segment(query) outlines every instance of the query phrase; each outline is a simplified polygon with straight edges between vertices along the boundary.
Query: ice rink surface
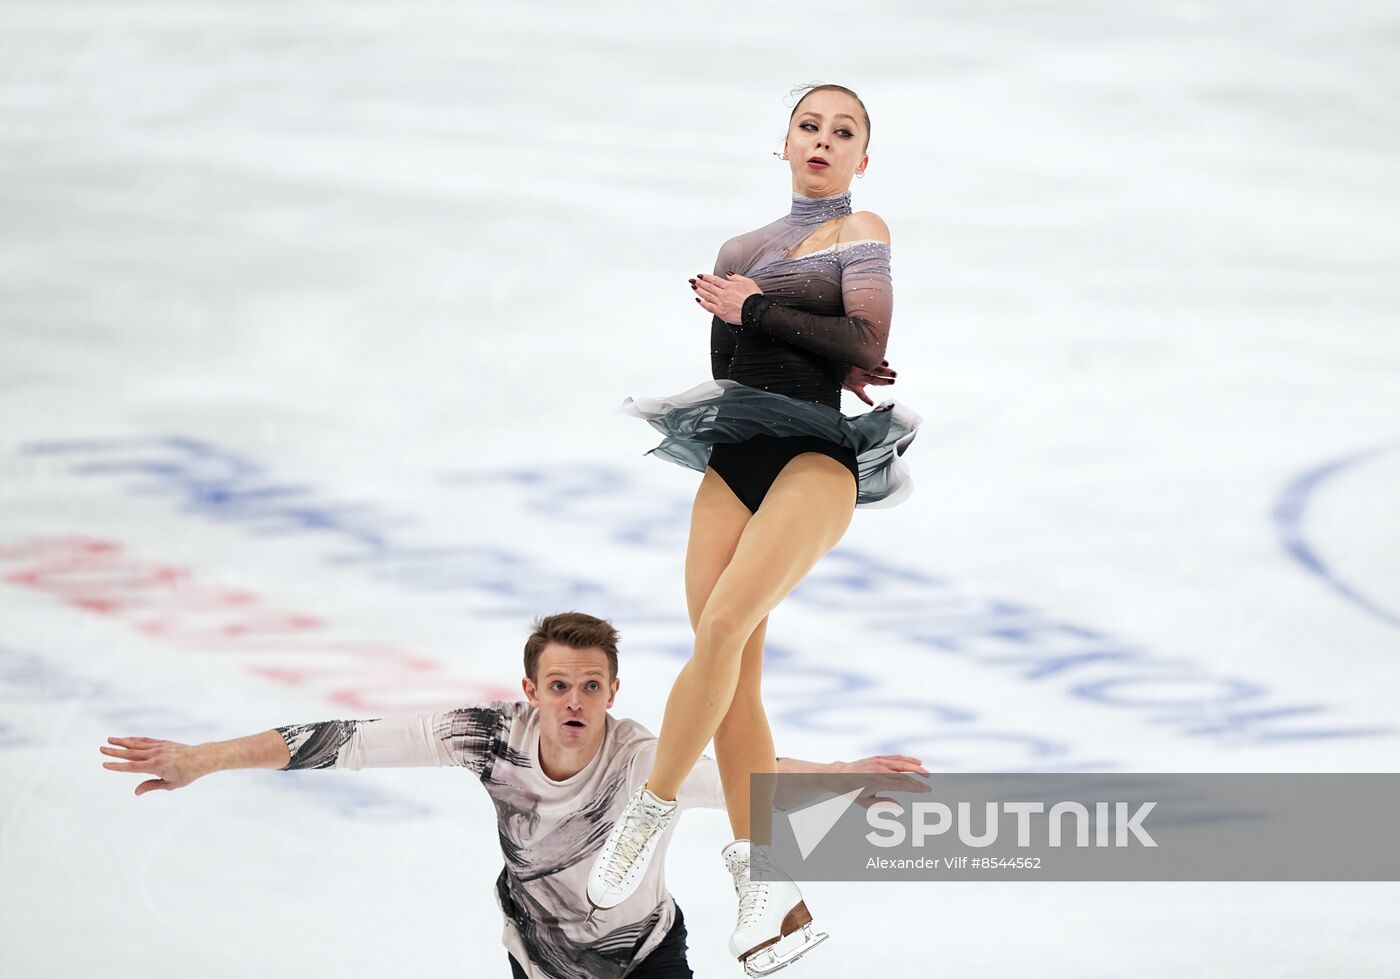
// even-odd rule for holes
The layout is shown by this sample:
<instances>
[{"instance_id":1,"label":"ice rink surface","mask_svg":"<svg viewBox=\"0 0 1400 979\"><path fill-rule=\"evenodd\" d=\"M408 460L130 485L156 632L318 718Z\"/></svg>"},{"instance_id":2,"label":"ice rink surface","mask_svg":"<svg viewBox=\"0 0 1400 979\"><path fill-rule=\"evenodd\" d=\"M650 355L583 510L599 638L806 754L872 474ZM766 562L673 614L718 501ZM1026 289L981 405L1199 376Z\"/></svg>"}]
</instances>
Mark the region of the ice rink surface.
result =
<instances>
[{"instance_id":1,"label":"ice rink surface","mask_svg":"<svg viewBox=\"0 0 1400 979\"><path fill-rule=\"evenodd\" d=\"M403 713L515 695L531 617L573 607L612 617L624 633L618 714L658 727L663 699L689 648L680 577L693 474L643 456L655 433L614 411L625 395L675 393L707 377L708 324L685 285L727 238L788 212L789 172L776 159L795 85L820 79L855 87L872 113L869 173L852 191L893 230L895 397L926 419L907 458L918 487L904 506L858 513L844 543L772 617L766 690L780 753L821 760L900 750L941 771L1396 771L1400 756L1400 12L1394 4L1098 3L773 4L688 8L650 4L6 3L0 19L0 977L508 975L491 888L501 860L486 794L462 771L232 773L136 799L136 777L103 771L97 747L110 734L216 741L296 721ZM788 975L1378 977L1400 975L1400 884L1346 884L811 883L807 899L833 940ZM676 835L667 878L687 918L697 976L740 975L725 950L735 903L718 856L729 830L720 814L694 813Z\"/></svg>"}]
</instances>

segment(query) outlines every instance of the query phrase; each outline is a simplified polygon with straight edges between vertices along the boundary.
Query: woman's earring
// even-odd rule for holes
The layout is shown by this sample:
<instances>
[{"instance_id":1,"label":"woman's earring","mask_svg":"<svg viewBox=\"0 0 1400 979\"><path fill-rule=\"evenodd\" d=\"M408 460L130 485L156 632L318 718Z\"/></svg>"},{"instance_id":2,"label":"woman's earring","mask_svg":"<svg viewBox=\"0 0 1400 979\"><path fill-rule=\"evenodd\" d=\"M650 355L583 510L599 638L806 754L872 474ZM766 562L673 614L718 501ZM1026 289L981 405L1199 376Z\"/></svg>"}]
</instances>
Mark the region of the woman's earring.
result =
<instances>
[{"instance_id":1,"label":"woman's earring","mask_svg":"<svg viewBox=\"0 0 1400 979\"><path fill-rule=\"evenodd\" d=\"M864 175L863 171L862 172L858 172L854 175L858 178L862 178Z\"/></svg>"}]
</instances>

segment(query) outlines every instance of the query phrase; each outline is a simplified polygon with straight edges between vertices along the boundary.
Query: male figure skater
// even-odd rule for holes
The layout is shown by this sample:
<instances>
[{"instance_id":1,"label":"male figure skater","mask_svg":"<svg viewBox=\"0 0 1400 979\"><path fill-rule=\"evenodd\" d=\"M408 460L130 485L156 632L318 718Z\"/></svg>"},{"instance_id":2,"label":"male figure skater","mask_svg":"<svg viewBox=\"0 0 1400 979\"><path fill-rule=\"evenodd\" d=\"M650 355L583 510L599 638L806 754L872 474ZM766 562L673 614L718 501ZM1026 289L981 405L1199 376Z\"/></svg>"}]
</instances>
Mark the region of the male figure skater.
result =
<instances>
[{"instance_id":1,"label":"male figure skater","mask_svg":"<svg viewBox=\"0 0 1400 979\"><path fill-rule=\"evenodd\" d=\"M650 769L657 738L637 722L608 714L620 685L617 675L617 631L606 621L577 611L540 618L525 645L523 689L527 700L473 705L433 714L377 720L327 721L283 727L235 740L193 746L149 738L112 738L100 751L121 761L104 763L105 769L158 776L137 785L136 794L182 787L211 772L241 768L302 769L443 766L464 766L479 778L495 805L505 865L496 881L496 897L505 918L503 940L514 976L553 979L641 977L690 977L683 916L665 887L663 863L669 827L635 894L612 909L591 914L583 896L592 858ZM917 758L892 755L826 764L780 759L779 772L925 772ZM677 795L681 806L725 807L715 760L703 755ZM738 885L749 889L768 886L759 881Z\"/></svg>"}]
</instances>

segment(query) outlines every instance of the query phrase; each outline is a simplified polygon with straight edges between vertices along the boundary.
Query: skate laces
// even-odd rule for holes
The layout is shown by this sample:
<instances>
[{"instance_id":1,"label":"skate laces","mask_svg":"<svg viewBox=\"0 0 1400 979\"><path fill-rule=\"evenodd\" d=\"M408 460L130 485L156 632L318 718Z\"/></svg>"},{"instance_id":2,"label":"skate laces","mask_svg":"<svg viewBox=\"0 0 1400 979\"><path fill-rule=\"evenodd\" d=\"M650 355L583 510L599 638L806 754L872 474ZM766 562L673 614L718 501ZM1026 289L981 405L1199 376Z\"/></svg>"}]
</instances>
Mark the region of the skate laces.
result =
<instances>
[{"instance_id":1,"label":"skate laces","mask_svg":"<svg viewBox=\"0 0 1400 979\"><path fill-rule=\"evenodd\" d=\"M728 868L734 878L735 888L739 899L737 927L741 929L751 925L761 918L768 900L771 881L757 881L752 879L752 868L757 866L765 870L774 870L773 866L765 851L751 849L746 856L738 852L732 852L727 855Z\"/></svg>"},{"instance_id":2,"label":"skate laces","mask_svg":"<svg viewBox=\"0 0 1400 979\"><path fill-rule=\"evenodd\" d=\"M673 807L659 806L648 802L644 796L639 795L630 802L621 819L622 829L602 873L603 878L610 886L619 886Z\"/></svg>"},{"instance_id":3,"label":"skate laces","mask_svg":"<svg viewBox=\"0 0 1400 979\"><path fill-rule=\"evenodd\" d=\"M736 885L739 897L738 918L738 928L744 928L750 925L760 918L766 906L769 886L768 882L749 881Z\"/></svg>"}]
</instances>

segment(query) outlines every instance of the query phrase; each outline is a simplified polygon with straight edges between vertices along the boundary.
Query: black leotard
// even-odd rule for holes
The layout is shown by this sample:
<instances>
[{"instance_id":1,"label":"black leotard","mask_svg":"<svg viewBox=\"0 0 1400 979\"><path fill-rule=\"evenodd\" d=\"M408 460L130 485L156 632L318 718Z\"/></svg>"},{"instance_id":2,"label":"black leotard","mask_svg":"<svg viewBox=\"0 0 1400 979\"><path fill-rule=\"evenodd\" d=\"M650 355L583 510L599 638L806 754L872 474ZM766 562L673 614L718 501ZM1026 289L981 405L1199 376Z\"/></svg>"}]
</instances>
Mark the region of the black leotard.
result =
<instances>
[{"instance_id":1,"label":"black leotard","mask_svg":"<svg viewBox=\"0 0 1400 979\"><path fill-rule=\"evenodd\" d=\"M821 198L793 195L791 212L782 219L724 243L715 265L716 276L732 271L754 279L764 293L746 298L740 324L731 325L714 316L711 326L712 375L838 409L843 382L851 364L869 368L881 364L888 335L892 301L888 243L871 240L840 241L819 251L793 258L788 254L825 222L850 213L850 193ZM854 450L820 438L759 436L743 442L716 444L709 463L750 510L755 513L775 478L792 457L803 452L819 452L842 462L860 482Z\"/></svg>"}]
</instances>

